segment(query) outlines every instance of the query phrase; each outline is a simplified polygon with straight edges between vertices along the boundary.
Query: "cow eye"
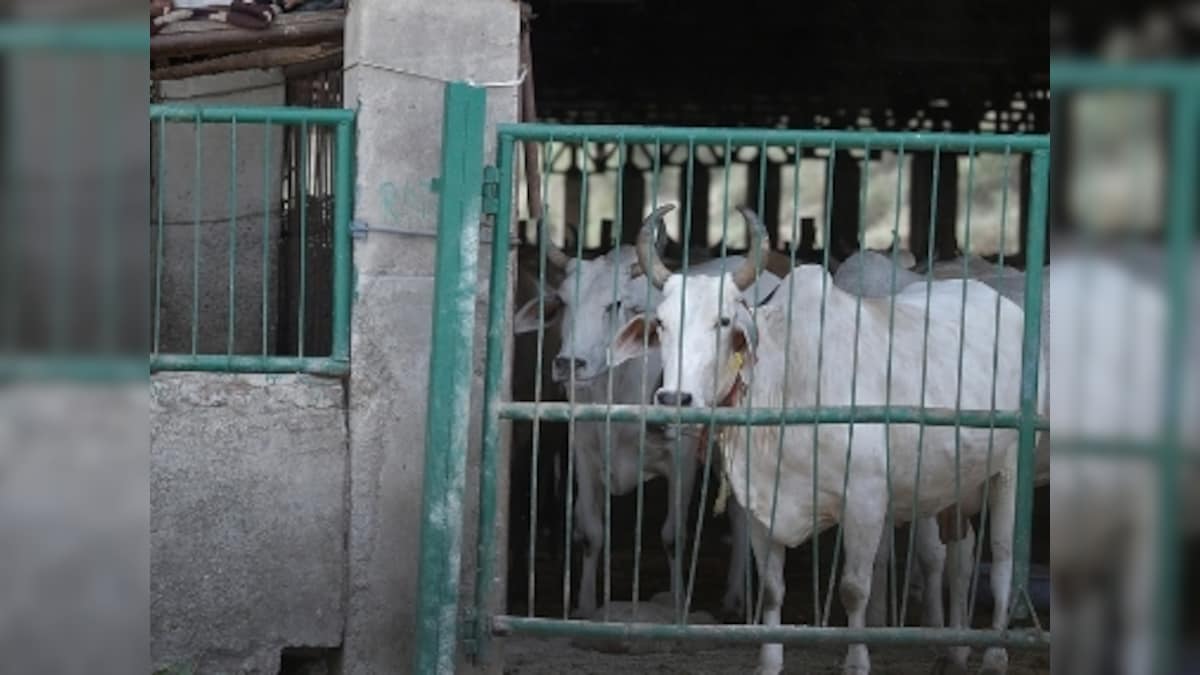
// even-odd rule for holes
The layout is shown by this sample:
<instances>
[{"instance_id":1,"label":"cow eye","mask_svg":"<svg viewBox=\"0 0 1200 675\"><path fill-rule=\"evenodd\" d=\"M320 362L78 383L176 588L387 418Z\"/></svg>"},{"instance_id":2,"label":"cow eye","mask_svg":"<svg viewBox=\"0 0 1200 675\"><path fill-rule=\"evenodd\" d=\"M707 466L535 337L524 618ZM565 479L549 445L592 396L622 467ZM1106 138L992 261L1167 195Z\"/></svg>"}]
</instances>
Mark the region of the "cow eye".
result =
<instances>
[{"instance_id":1,"label":"cow eye","mask_svg":"<svg viewBox=\"0 0 1200 675\"><path fill-rule=\"evenodd\" d=\"M731 319L728 317L720 317L719 323L721 327L726 328L731 325Z\"/></svg>"}]
</instances>

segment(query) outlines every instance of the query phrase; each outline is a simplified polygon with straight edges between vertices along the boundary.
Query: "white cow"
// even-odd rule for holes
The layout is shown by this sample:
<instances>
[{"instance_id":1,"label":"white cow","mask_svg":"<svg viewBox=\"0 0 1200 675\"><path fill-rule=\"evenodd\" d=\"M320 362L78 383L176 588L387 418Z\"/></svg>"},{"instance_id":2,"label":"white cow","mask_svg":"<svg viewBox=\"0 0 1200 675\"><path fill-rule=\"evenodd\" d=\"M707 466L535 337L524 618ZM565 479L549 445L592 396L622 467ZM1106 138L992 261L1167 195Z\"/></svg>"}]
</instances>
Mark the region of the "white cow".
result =
<instances>
[{"instance_id":1,"label":"white cow","mask_svg":"<svg viewBox=\"0 0 1200 675\"><path fill-rule=\"evenodd\" d=\"M659 346L664 364L664 388L656 396L703 407L748 393L761 405L815 406L819 377L822 406L850 406L853 377L858 377L854 400L859 405L883 405L888 399L885 384L888 348L889 300L863 299L859 338L854 339L858 298L835 287L821 266L800 266L785 283L791 290L791 299L767 305L754 318L739 292L755 282L754 266L746 265L722 278L690 278L686 286L663 265L651 247L640 247L637 254L650 280L664 291L654 316L637 316L627 322L614 340L613 362L639 355L643 339ZM873 564L884 528L888 496L885 453L890 444L894 514L899 523L934 515L956 502L955 430L951 427L926 427L920 455L916 425L854 424L824 424L819 426L788 426L783 433L781 457L777 456L781 431L777 425L754 427L747 445L745 434L734 434L726 453L724 469L737 502L749 512L752 540L764 594L764 624L778 626L784 593L783 563L786 547L796 546L839 521L843 528L844 561L840 590L851 628L863 628ZM896 296L890 404L954 408L960 387L957 375L963 293L961 284L938 284L931 292L928 345L925 349L926 292L903 292ZM996 376L996 407L1015 410L1019 399L1023 314L1015 304L1002 300L997 318L996 291L971 279L967 284L961 406L969 410L992 407L992 381ZM995 450L989 459L988 429L961 429L960 479L965 490L990 483L993 613L994 628L1005 628L1010 594L1017 432L995 430ZM762 647L759 672L775 674L783 670L782 645L769 644ZM846 672L870 672L867 648L862 644L848 648ZM984 670L1003 673L1008 663L1003 648L990 648L984 655ZM764 230L751 210L741 209L760 247L765 240ZM796 317L790 344L785 344L787 301ZM925 398L921 401L922 369L911 367L926 358ZM823 294L825 298L824 336L818 329ZM998 366L993 368L993 340L998 340ZM777 471L780 502L772 504ZM916 479L918 456L922 460L920 485ZM676 367L681 334L683 363ZM686 306L686 326L681 319L680 306ZM813 513L814 486L819 490Z\"/></svg>"},{"instance_id":2,"label":"white cow","mask_svg":"<svg viewBox=\"0 0 1200 675\"><path fill-rule=\"evenodd\" d=\"M661 378L662 368L658 353L653 351L644 358L612 367L608 354L612 335L629 318L653 308L661 297L658 289L645 280L633 246L623 245L591 260L572 258L551 245L547 261L565 273L559 286L544 298L545 327L558 327L561 347L552 362L552 379L563 386L574 403L648 404ZM685 437L678 441L660 425L647 425L642 469L639 473L640 424L613 423L607 440L605 422L576 422L573 451L578 492L574 506L575 532L584 545L577 614L588 618L596 611L596 577L604 541L605 457L606 440L611 442L609 491L616 496L630 493L640 482L661 476L668 480L670 501L660 536L671 568L672 591L678 599L682 588L681 561L674 557L677 523L687 531L687 519L697 470L695 437ZM730 509L733 550L723 603L727 612L740 612L745 600L742 582L749 554L742 543L747 539L739 509ZM534 298L516 312L513 331L520 333L539 330L538 300ZM747 287L747 298L767 298L780 277L766 272L756 288ZM720 275L723 261L716 259L691 267L696 275ZM723 263L730 268L741 266L743 258L733 255Z\"/></svg>"},{"instance_id":3,"label":"white cow","mask_svg":"<svg viewBox=\"0 0 1200 675\"><path fill-rule=\"evenodd\" d=\"M982 504L982 494L974 494L962 504L947 509L937 518L920 519L915 524L915 553L920 573L909 590L922 598L923 622L928 627L968 627L967 602L974 561L975 533L969 518L977 513ZM841 265L833 277L834 284L845 290L866 297L888 297L920 283L912 292L923 292L926 275L906 268L903 262L893 265L891 257L870 250L854 253ZM981 281L1024 309L1025 274L1018 270L990 263L976 256L934 263L931 276L937 285L965 278ZM867 616L868 626L886 625L886 582L888 550L882 543L889 542L886 532L876 558ZM1043 396L1042 414L1049 414L1049 400L1045 395L1048 379L1045 371L1049 352L1049 267L1043 273L1041 325L1042 370L1039 383ZM1049 484L1049 435L1042 435L1037 446L1035 488ZM966 646L946 650L951 672L964 672L970 650ZM944 618L941 592L944 567L948 561L951 566L949 577L950 605L948 625ZM955 515L962 515L955 530ZM950 282L961 290L961 282Z\"/></svg>"}]
</instances>

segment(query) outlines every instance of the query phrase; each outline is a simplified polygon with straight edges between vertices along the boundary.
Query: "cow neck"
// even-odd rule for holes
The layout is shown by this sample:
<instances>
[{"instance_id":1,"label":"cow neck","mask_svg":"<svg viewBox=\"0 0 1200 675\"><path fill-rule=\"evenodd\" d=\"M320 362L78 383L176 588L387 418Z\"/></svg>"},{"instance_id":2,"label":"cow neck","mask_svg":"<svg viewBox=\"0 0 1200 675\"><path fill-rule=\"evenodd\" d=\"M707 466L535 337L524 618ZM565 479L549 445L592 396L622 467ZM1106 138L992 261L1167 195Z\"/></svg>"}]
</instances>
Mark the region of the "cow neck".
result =
<instances>
[{"instance_id":1,"label":"cow neck","mask_svg":"<svg viewBox=\"0 0 1200 675\"><path fill-rule=\"evenodd\" d=\"M742 375L742 365L738 365L734 381L726 395L717 403L716 408L732 408L740 405L746 390L746 385ZM704 463L704 456L707 450L709 438L710 425L705 424L702 429L695 452L700 463ZM711 425L717 429L717 440L718 446L723 445L725 433L729 425ZM743 364L746 357L742 352L738 352L733 358L740 358Z\"/></svg>"}]
</instances>

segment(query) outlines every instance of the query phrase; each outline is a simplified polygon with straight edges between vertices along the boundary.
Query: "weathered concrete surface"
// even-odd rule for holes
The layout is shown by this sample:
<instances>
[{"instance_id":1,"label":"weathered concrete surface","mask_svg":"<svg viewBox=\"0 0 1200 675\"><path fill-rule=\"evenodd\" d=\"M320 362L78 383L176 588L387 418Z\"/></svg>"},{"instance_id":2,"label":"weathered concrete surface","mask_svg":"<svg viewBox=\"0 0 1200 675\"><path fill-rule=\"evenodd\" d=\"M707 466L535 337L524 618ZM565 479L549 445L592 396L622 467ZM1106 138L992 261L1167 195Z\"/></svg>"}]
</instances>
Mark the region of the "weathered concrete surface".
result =
<instances>
[{"instance_id":1,"label":"weathered concrete surface","mask_svg":"<svg viewBox=\"0 0 1200 675\"><path fill-rule=\"evenodd\" d=\"M514 79L518 72L519 6L507 0L452 0L436 3L405 1L352 3L347 22L345 100L359 109L355 217L370 223L429 234L403 235L372 234L355 242L356 298L353 313L350 402L351 474L350 578L343 669L347 675L410 671L414 653L422 479L438 199L429 186L440 171L444 80L502 81ZM479 286L474 342L476 353L464 521L462 598L472 598L475 564L475 536L479 433L490 233L486 231L480 251ZM516 120L516 89L488 89L487 158L494 157L495 123ZM507 494L501 489L497 516L498 546L503 546ZM504 564L499 559L494 569L496 597L503 591ZM507 467L507 448L503 448L499 466Z\"/></svg>"},{"instance_id":2,"label":"weathered concrete surface","mask_svg":"<svg viewBox=\"0 0 1200 675\"><path fill-rule=\"evenodd\" d=\"M151 651L155 668L192 663L200 673L278 673L280 651L287 646L335 647L341 644L345 613L347 433L342 382L309 376L285 376L173 373L153 375L150 388L151 450Z\"/></svg>"},{"instance_id":3,"label":"weathered concrete surface","mask_svg":"<svg viewBox=\"0 0 1200 675\"><path fill-rule=\"evenodd\" d=\"M146 407L145 384L90 386L52 384L10 383L0 389L0 571L0 648L5 656L0 672L66 675L121 675L150 672L147 647L149 554Z\"/></svg>"},{"instance_id":4,"label":"weathered concrete surface","mask_svg":"<svg viewBox=\"0 0 1200 675\"><path fill-rule=\"evenodd\" d=\"M233 241L234 267L235 353L259 353L262 342L264 240L268 247L267 278L268 345L274 338L279 262L281 183L284 155L281 125L238 124L236 165L232 151L233 127L227 124L203 124L200 128L200 149L198 166L195 124L169 122L162 137L156 123L151 130L152 156L150 221L151 247L157 247L159 197L162 201L163 255L160 352L190 352L193 297L193 264L195 240L198 233L199 264L198 268L199 324L197 339L199 353L226 353L228 336L231 235L231 215L236 215ZM281 69L236 72L161 83L164 101L197 104L273 106L285 103L284 79ZM164 158L162 185L158 186L160 157ZM231 174L236 175L236 189L231 184Z\"/></svg>"}]
</instances>

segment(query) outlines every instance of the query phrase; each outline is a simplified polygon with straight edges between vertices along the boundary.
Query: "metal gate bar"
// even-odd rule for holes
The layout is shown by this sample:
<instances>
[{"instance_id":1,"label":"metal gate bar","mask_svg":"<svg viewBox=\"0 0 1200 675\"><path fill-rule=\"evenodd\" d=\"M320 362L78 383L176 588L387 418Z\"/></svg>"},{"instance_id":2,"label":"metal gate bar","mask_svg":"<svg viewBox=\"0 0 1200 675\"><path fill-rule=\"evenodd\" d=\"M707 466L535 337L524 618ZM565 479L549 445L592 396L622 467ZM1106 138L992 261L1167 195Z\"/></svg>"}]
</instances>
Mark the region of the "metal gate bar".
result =
<instances>
[{"instance_id":1,"label":"metal gate bar","mask_svg":"<svg viewBox=\"0 0 1200 675\"><path fill-rule=\"evenodd\" d=\"M1001 645L1023 649L1047 649L1050 644L1050 632L1033 629L999 631L987 629L911 628L868 629L859 630L842 627L793 626L768 627L757 625L680 625L632 622L628 623L607 623L587 621L545 619L510 616L496 616L491 623L496 636L519 635L542 637L574 637L585 638L708 641L715 643L750 643L775 642L794 645L845 645L857 643L894 645L917 644L956 646L980 646Z\"/></svg>"},{"instance_id":2,"label":"metal gate bar","mask_svg":"<svg viewBox=\"0 0 1200 675\"><path fill-rule=\"evenodd\" d=\"M458 635L458 595L462 538L464 486L473 370L473 344L478 236L480 219L485 91L462 83L446 85L435 273L434 312L431 338L418 581L415 673L454 673Z\"/></svg>"}]
</instances>

